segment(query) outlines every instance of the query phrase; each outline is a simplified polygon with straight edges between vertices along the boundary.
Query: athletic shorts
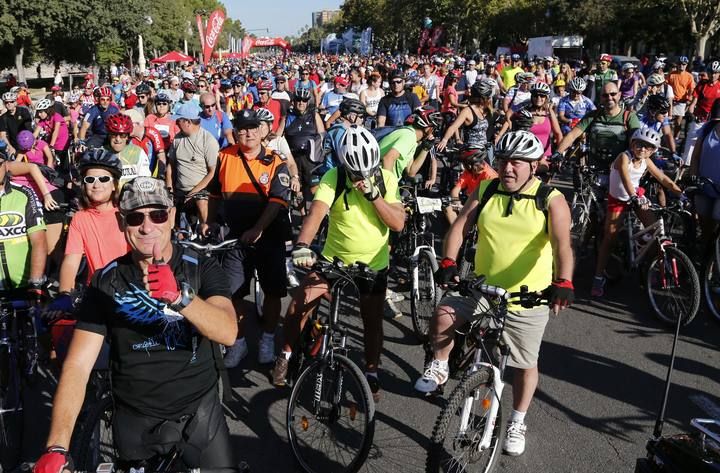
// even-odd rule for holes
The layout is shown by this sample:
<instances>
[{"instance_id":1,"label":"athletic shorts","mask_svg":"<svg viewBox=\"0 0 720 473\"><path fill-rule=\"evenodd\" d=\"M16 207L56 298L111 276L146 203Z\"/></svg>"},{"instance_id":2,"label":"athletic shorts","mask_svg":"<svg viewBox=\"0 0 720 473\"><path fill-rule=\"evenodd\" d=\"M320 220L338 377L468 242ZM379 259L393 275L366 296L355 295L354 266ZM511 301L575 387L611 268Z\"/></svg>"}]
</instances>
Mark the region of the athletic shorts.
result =
<instances>
[{"instance_id":1,"label":"athletic shorts","mask_svg":"<svg viewBox=\"0 0 720 473\"><path fill-rule=\"evenodd\" d=\"M687 103L685 102L675 102L672 107L672 116L674 117L678 116L682 117L685 115L687 107Z\"/></svg>"},{"instance_id":2,"label":"athletic shorts","mask_svg":"<svg viewBox=\"0 0 720 473\"><path fill-rule=\"evenodd\" d=\"M217 389L213 387L201 400L195 414L184 416L177 420L169 420L140 415L121 406L116 406L112 420L113 438L121 463L128 467L134 465L140 466L142 460L147 460L158 454L163 455L168 453L173 446L177 445L183 451L182 460L189 468L213 469L236 468L237 464L222 406Z\"/></svg>"},{"instance_id":3,"label":"athletic shorts","mask_svg":"<svg viewBox=\"0 0 720 473\"><path fill-rule=\"evenodd\" d=\"M550 312L548 306L540 306L530 309L525 309L518 311L508 311L502 336L502 340L510 349L510 353L507 366L523 369L529 369L537 366L540 347ZM456 315L468 321L472 320L478 316L487 312L489 305L487 301L481 297L476 298L460 296L458 292L450 292L440 301L439 306L447 306L453 309Z\"/></svg>"},{"instance_id":4,"label":"athletic shorts","mask_svg":"<svg viewBox=\"0 0 720 473\"><path fill-rule=\"evenodd\" d=\"M60 209L50 211L43 209L43 214L46 225L58 224L63 223L65 218L66 210ZM53 198L58 204L62 204L67 203L64 189L57 188L50 193Z\"/></svg>"},{"instance_id":5,"label":"athletic shorts","mask_svg":"<svg viewBox=\"0 0 720 473\"><path fill-rule=\"evenodd\" d=\"M614 197L608 193L607 198L607 209L609 213L620 213L626 209L630 208L630 200L624 201L618 199ZM636 190L636 194L639 196L643 196L645 192L644 188L638 187Z\"/></svg>"},{"instance_id":6,"label":"athletic shorts","mask_svg":"<svg viewBox=\"0 0 720 473\"><path fill-rule=\"evenodd\" d=\"M266 296L283 298L287 295L287 271L285 263L286 251L284 242L272 242L260 241L252 248L234 250L223 255L222 264L229 282L231 293L239 297L246 297L250 292L250 284L256 269L261 287Z\"/></svg>"}]
</instances>

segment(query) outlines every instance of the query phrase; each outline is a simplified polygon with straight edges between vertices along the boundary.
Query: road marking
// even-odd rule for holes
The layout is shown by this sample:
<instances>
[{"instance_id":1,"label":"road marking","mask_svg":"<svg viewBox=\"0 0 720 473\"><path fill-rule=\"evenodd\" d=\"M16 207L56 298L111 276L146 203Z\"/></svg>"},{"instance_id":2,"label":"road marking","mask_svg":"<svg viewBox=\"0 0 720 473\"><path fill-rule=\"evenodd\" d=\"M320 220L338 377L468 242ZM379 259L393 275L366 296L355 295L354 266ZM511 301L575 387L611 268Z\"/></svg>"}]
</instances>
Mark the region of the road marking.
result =
<instances>
[{"instance_id":1,"label":"road marking","mask_svg":"<svg viewBox=\"0 0 720 473\"><path fill-rule=\"evenodd\" d=\"M720 406L719 406L707 397L704 395L694 394L689 396L691 401L703 410L707 414L714 419L720 419Z\"/></svg>"}]
</instances>

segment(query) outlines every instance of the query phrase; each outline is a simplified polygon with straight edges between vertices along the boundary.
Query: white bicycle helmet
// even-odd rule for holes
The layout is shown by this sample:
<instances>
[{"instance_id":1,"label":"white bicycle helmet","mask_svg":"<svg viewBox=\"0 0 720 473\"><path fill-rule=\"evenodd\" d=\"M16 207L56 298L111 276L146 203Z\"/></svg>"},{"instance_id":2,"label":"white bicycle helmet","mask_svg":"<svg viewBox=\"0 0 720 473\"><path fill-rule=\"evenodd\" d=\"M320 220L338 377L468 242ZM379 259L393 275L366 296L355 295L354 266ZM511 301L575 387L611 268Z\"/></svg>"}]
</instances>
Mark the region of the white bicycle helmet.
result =
<instances>
[{"instance_id":1,"label":"white bicycle helmet","mask_svg":"<svg viewBox=\"0 0 720 473\"><path fill-rule=\"evenodd\" d=\"M648 86L655 86L662 85L665 81L664 75L655 73L653 74L652 74L648 77L647 82Z\"/></svg>"},{"instance_id":2,"label":"white bicycle helmet","mask_svg":"<svg viewBox=\"0 0 720 473\"><path fill-rule=\"evenodd\" d=\"M523 130L511 131L504 134L499 141L495 149L495 158L513 159L529 161L538 161L544 154L544 149L542 144L538 138L531 132Z\"/></svg>"},{"instance_id":3,"label":"white bicycle helmet","mask_svg":"<svg viewBox=\"0 0 720 473\"><path fill-rule=\"evenodd\" d=\"M643 141L650 144L656 148L660 147L661 139L660 134L651 128L646 127L642 127L637 129L632 136L631 141L638 140Z\"/></svg>"},{"instance_id":4,"label":"white bicycle helmet","mask_svg":"<svg viewBox=\"0 0 720 473\"><path fill-rule=\"evenodd\" d=\"M275 118L272 112L265 108L259 108L255 110L257 118L262 122L270 122L270 123L274 122Z\"/></svg>"},{"instance_id":5,"label":"white bicycle helmet","mask_svg":"<svg viewBox=\"0 0 720 473\"><path fill-rule=\"evenodd\" d=\"M548 96L550 95L550 88L546 83L542 82L535 82L530 88L531 95L532 94L538 94Z\"/></svg>"},{"instance_id":6,"label":"white bicycle helmet","mask_svg":"<svg viewBox=\"0 0 720 473\"><path fill-rule=\"evenodd\" d=\"M36 112L38 112L50 109L53 105L52 101L48 99L42 99L37 103L36 108Z\"/></svg>"},{"instance_id":7,"label":"white bicycle helmet","mask_svg":"<svg viewBox=\"0 0 720 473\"><path fill-rule=\"evenodd\" d=\"M380 155L379 146L375 138L367 129L354 125L348 128L341 141L338 154L341 161L345 167L349 174L367 178L373 175L379 167L380 163Z\"/></svg>"},{"instance_id":8,"label":"white bicycle helmet","mask_svg":"<svg viewBox=\"0 0 720 473\"><path fill-rule=\"evenodd\" d=\"M720 61L713 61L709 67L708 66L709 71L713 73L717 73L720 72Z\"/></svg>"},{"instance_id":9,"label":"white bicycle helmet","mask_svg":"<svg viewBox=\"0 0 720 473\"><path fill-rule=\"evenodd\" d=\"M585 80L583 78L579 77L575 77L570 81L568 85L568 89L571 91L582 93L586 88L587 84Z\"/></svg>"},{"instance_id":10,"label":"white bicycle helmet","mask_svg":"<svg viewBox=\"0 0 720 473\"><path fill-rule=\"evenodd\" d=\"M636 68L635 67L634 64L630 62L625 62L622 67L622 71L632 70Z\"/></svg>"},{"instance_id":11,"label":"white bicycle helmet","mask_svg":"<svg viewBox=\"0 0 720 473\"><path fill-rule=\"evenodd\" d=\"M10 102L11 101L16 101L17 99L17 94L13 92L7 92L2 95L2 100Z\"/></svg>"}]
</instances>

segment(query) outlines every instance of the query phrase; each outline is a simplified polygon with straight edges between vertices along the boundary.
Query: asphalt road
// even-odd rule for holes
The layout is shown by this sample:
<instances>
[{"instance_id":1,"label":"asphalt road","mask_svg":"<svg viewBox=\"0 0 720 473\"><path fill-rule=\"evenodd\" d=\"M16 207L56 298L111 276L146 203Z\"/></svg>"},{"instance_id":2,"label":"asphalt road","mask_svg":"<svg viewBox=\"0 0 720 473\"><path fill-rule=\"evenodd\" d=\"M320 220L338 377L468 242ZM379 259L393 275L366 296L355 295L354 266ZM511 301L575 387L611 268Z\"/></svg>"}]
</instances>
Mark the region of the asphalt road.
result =
<instances>
[{"instance_id":1,"label":"asphalt road","mask_svg":"<svg viewBox=\"0 0 720 473\"><path fill-rule=\"evenodd\" d=\"M540 356L540 387L526 419L528 428L526 453L520 457L501 457L496 471L515 472L608 472L633 471L635 459L645 454L645 443L651 435L662 394L672 341L672 331L661 325L650 315L646 298L631 277L610 289L605 301L592 303L588 302L590 280L581 270L576 282L580 299L574 306L552 319L547 328ZM424 472L425 449L442 401L431 402L415 395L412 385L422 371L423 349L414 339L409 316L398 319L386 317L381 377L382 399L377 405L377 426L370 456L361 472ZM239 367L231 371L236 400L229 408L231 432L241 455L256 472L297 472L288 444L284 417L290 390L273 388L268 381L269 367L257 366L255 344L251 338L251 354ZM720 337L720 324L702 312L681 334L667 416L666 433L678 432L688 428L692 417L720 417L720 358L717 341ZM358 343L360 321L356 314L345 319L350 327L354 359L361 361L361 347ZM512 398L512 387L508 385L502 399L506 419ZM399 306L409 315L409 305L402 302Z\"/></svg>"}]
</instances>

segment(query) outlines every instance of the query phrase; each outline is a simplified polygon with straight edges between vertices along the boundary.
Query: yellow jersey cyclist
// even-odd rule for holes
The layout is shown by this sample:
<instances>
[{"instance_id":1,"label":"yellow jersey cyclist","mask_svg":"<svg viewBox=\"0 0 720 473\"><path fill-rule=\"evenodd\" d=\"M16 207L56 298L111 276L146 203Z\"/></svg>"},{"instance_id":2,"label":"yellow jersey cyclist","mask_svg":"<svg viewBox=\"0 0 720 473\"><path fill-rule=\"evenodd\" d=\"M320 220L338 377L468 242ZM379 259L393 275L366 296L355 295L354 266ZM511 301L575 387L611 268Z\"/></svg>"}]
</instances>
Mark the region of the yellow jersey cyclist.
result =
<instances>
[{"instance_id":1,"label":"yellow jersey cyclist","mask_svg":"<svg viewBox=\"0 0 720 473\"><path fill-rule=\"evenodd\" d=\"M473 225L478 227L475 273L486 277L487 283L516 293L525 284L531 292L545 291L555 313L574 301L574 289L571 280L573 272L573 257L570 242L570 212L566 201L560 192L545 185L534 175L544 151L539 139L527 131L512 131L505 134L498 143L495 153L498 164L499 180L484 181L466 203L445 237L443 255L435 280L442 285L459 281L455 259L465 236ZM513 384L513 407L503 448L508 455L521 455L525 448L525 415L530 405L539 378L537 364L541 342L549 314L548 306L524 309L516 304L510 304L502 340L510 349L509 366L515 368ZM434 356L415 385L415 389L423 393L433 393L448 380L448 359L453 346L453 332L468 321L487 310L486 300L462 297L450 291L440 302L431 321L431 340ZM537 196L544 196L541 211Z\"/></svg>"},{"instance_id":2,"label":"yellow jersey cyclist","mask_svg":"<svg viewBox=\"0 0 720 473\"><path fill-rule=\"evenodd\" d=\"M354 125L348 128L340 144L339 155L341 165L328 171L321 180L308 215L303 224L292 254L295 267L311 267L318 257L310 246L325 216L329 214L329 229L321 257L330 260L338 256L345 264L363 263L378 274L373 281L356 280L360 291L360 312L363 320L366 373L374 398L378 401L379 383L377 375L383 337L383 305L386 293L389 261L388 231L402 231L405 219L405 211L400 201L397 180L390 171L381 169L378 144L370 131ZM277 359L272 375L274 385L284 385L292 349L308 317L330 290L322 275L312 272L304 279L289 306L284 326L283 353ZM344 186L339 195L336 190L339 185Z\"/></svg>"}]
</instances>

